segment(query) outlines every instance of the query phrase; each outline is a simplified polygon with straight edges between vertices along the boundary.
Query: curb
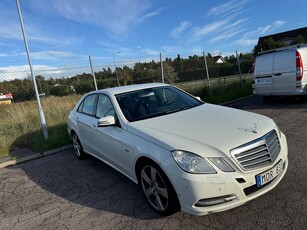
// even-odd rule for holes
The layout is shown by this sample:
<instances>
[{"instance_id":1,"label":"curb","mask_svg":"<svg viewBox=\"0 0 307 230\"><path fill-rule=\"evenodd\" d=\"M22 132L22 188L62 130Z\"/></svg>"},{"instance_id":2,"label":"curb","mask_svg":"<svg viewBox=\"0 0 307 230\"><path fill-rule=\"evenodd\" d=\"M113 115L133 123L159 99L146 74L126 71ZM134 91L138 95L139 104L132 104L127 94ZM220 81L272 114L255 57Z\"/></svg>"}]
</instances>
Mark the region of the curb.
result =
<instances>
[{"instance_id":1,"label":"curb","mask_svg":"<svg viewBox=\"0 0 307 230\"><path fill-rule=\"evenodd\" d=\"M234 100L222 103L219 105L223 105L223 106L237 102L242 100L247 99L254 96L253 94L245 97L238 98Z\"/></svg>"},{"instance_id":2,"label":"curb","mask_svg":"<svg viewBox=\"0 0 307 230\"><path fill-rule=\"evenodd\" d=\"M28 156L15 159L13 159L0 163L0 169L3 168L14 165L22 163L39 158L47 156L58 153L63 151L68 150L73 148L72 144L64 146L63 146L59 148L51 150L46 151L42 153L38 153L32 154Z\"/></svg>"}]
</instances>

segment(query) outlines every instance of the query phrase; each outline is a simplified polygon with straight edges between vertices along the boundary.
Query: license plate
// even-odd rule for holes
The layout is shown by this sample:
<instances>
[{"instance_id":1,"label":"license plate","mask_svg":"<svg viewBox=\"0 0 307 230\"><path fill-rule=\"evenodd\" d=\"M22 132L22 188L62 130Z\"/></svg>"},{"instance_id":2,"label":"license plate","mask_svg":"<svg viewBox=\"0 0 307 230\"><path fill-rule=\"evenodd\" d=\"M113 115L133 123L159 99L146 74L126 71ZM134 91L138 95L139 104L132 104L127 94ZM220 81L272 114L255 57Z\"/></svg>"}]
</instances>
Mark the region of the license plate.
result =
<instances>
[{"instance_id":1,"label":"license plate","mask_svg":"<svg viewBox=\"0 0 307 230\"><path fill-rule=\"evenodd\" d=\"M271 181L279 175L283 170L283 162L281 159L273 168L260 174L256 176L257 187L260 187Z\"/></svg>"},{"instance_id":2,"label":"license plate","mask_svg":"<svg viewBox=\"0 0 307 230\"><path fill-rule=\"evenodd\" d=\"M256 79L256 84L268 84L272 83L272 78L263 78L259 79Z\"/></svg>"}]
</instances>

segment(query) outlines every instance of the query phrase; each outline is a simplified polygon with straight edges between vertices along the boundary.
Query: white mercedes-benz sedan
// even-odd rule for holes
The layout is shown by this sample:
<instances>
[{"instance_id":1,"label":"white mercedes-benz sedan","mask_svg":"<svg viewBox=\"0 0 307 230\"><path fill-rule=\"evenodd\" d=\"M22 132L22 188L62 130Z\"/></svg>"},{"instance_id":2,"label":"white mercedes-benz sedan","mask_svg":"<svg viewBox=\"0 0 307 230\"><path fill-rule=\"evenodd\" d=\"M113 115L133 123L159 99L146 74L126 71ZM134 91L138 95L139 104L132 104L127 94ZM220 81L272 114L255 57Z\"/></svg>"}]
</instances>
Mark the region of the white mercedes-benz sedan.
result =
<instances>
[{"instance_id":1,"label":"white mercedes-benz sedan","mask_svg":"<svg viewBox=\"0 0 307 230\"><path fill-rule=\"evenodd\" d=\"M274 188L281 180L285 174L288 166L288 149L285 135L281 132L273 120L264 116L248 112L216 105L205 103L193 96L173 86L165 84L142 84L105 89L91 92L83 96L70 113L68 120L68 131L73 141L75 153L78 158L83 158L85 154L89 154L108 164L140 185L150 206L161 215L168 215L180 210L195 215L202 215L231 209L262 195Z\"/></svg>"}]
</instances>

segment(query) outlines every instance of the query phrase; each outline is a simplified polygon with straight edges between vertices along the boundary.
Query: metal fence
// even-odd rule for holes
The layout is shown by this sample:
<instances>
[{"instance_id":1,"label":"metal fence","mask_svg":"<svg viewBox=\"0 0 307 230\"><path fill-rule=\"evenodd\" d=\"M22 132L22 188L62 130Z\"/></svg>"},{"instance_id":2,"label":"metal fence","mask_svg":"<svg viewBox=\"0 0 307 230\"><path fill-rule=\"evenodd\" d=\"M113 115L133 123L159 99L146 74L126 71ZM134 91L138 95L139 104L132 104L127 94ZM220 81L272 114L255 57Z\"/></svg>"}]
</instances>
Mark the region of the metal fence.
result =
<instances>
[{"instance_id":1,"label":"metal fence","mask_svg":"<svg viewBox=\"0 0 307 230\"><path fill-rule=\"evenodd\" d=\"M92 67L89 59L85 58L81 61L73 64L68 64L55 66L49 65L34 65L33 68L39 95L42 97L57 96L65 96L73 94L83 94L97 89L101 89L114 86L138 83L157 82L161 82L164 76L166 83L175 83L193 80L208 79L207 72L204 67L191 71L182 71L178 74L173 66L178 64L167 60L163 61L163 75L162 75L160 59L158 55L155 60L145 61L140 59L115 61L115 59L106 64L93 59ZM31 100L35 100L35 94L33 80L30 75L30 71L28 65L18 65L20 66L0 67L0 94L0 99L8 95L13 98L13 102L21 102ZM225 72L225 65L208 65L210 76L216 77L211 82L218 82L219 76ZM231 73L228 75L238 74L236 64L227 67ZM224 82L226 77L222 77Z\"/></svg>"}]
</instances>

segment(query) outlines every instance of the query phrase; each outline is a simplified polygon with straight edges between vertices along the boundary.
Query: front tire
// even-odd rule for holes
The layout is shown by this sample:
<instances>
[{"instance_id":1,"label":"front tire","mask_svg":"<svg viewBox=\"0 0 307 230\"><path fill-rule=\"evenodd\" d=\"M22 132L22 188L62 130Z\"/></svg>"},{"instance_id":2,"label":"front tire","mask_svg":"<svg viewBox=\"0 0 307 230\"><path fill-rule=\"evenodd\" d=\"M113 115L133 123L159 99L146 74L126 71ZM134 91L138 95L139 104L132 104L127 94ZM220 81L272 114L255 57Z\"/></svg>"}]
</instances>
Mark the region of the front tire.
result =
<instances>
[{"instance_id":1,"label":"front tire","mask_svg":"<svg viewBox=\"0 0 307 230\"><path fill-rule=\"evenodd\" d=\"M85 156L85 154L83 150L82 146L78 137L76 133L73 132L72 135L73 146L75 154L79 159L83 159Z\"/></svg>"},{"instance_id":2,"label":"front tire","mask_svg":"<svg viewBox=\"0 0 307 230\"><path fill-rule=\"evenodd\" d=\"M159 214L163 216L171 215L179 210L179 203L177 195L172 185L167 177L160 167L154 163L150 161L145 161L141 166L139 172L139 178L141 187L144 194L148 202L153 209Z\"/></svg>"}]
</instances>

